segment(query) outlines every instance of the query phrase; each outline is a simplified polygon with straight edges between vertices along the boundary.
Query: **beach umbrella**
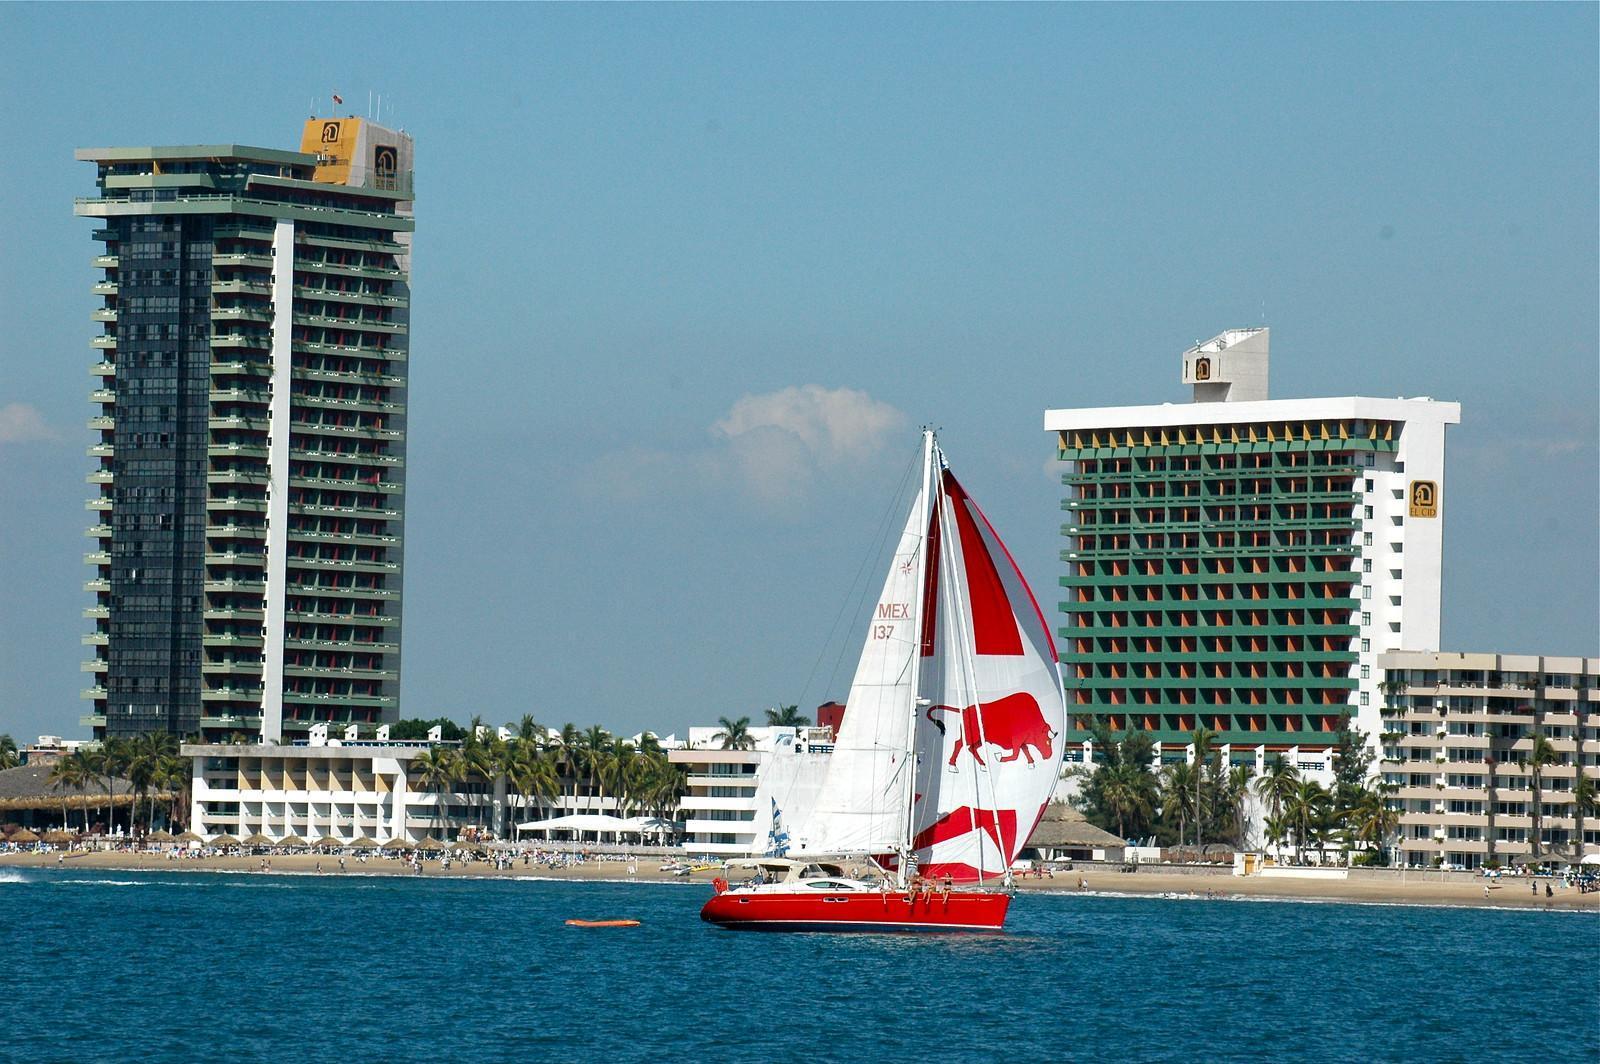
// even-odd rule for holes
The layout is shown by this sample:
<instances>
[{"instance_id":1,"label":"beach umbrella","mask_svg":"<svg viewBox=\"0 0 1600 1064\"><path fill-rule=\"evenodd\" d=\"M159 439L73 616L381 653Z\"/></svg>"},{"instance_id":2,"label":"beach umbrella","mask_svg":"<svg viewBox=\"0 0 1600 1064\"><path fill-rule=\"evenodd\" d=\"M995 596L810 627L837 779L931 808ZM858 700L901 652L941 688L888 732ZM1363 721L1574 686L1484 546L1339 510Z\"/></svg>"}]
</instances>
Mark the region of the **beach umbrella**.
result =
<instances>
[{"instance_id":1,"label":"beach umbrella","mask_svg":"<svg viewBox=\"0 0 1600 1064\"><path fill-rule=\"evenodd\" d=\"M352 841L348 844L351 848L358 849L374 849L378 847L378 843L368 836L362 835Z\"/></svg>"},{"instance_id":2,"label":"beach umbrella","mask_svg":"<svg viewBox=\"0 0 1600 1064\"><path fill-rule=\"evenodd\" d=\"M209 844L215 846L234 846L240 844L240 840L236 837L228 833L224 833L209 840Z\"/></svg>"},{"instance_id":3,"label":"beach umbrella","mask_svg":"<svg viewBox=\"0 0 1600 1064\"><path fill-rule=\"evenodd\" d=\"M297 835L290 835L278 841L277 845L286 848L304 848L308 845L305 839Z\"/></svg>"},{"instance_id":4,"label":"beach umbrella","mask_svg":"<svg viewBox=\"0 0 1600 1064\"><path fill-rule=\"evenodd\" d=\"M174 836L170 833L164 830L159 830L146 836L144 841L154 843L170 843L174 841Z\"/></svg>"},{"instance_id":5,"label":"beach umbrella","mask_svg":"<svg viewBox=\"0 0 1600 1064\"><path fill-rule=\"evenodd\" d=\"M199 842L204 842L203 838L197 834L191 831L185 831L174 838L173 841L182 843Z\"/></svg>"},{"instance_id":6,"label":"beach umbrella","mask_svg":"<svg viewBox=\"0 0 1600 1064\"><path fill-rule=\"evenodd\" d=\"M9 841L16 843L30 843L39 841L39 836L28 829L24 828L9 836Z\"/></svg>"},{"instance_id":7,"label":"beach umbrella","mask_svg":"<svg viewBox=\"0 0 1600 1064\"><path fill-rule=\"evenodd\" d=\"M402 850L411 848L411 844L405 840L400 838L393 838L383 843L380 848L384 850Z\"/></svg>"},{"instance_id":8,"label":"beach umbrella","mask_svg":"<svg viewBox=\"0 0 1600 1064\"><path fill-rule=\"evenodd\" d=\"M325 837L314 842L314 847L319 849L330 850L339 849L344 847L348 844L340 840L330 837Z\"/></svg>"},{"instance_id":9,"label":"beach umbrella","mask_svg":"<svg viewBox=\"0 0 1600 1064\"><path fill-rule=\"evenodd\" d=\"M442 850L448 845L430 834L417 844L418 849L431 850Z\"/></svg>"},{"instance_id":10,"label":"beach umbrella","mask_svg":"<svg viewBox=\"0 0 1600 1064\"><path fill-rule=\"evenodd\" d=\"M58 829L45 832L40 838L43 842L54 844L70 843L76 840L76 836L72 833Z\"/></svg>"},{"instance_id":11,"label":"beach umbrella","mask_svg":"<svg viewBox=\"0 0 1600 1064\"><path fill-rule=\"evenodd\" d=\"M456 841L450 848L456 851L475 851L481 848L478 844L466 841Z\"/></svg>"},{"instance_id":12,"label":"beach umbrella","mask_svg":"<svg viewBox=\"0 0 1600 1064\"><path fill-rule=\"evenodd\" d=\"M273 840L258 832L250 836L244 840L244 845L255 847L258 846L269 846L274 845Z\"/></svg>"}]
</instances>

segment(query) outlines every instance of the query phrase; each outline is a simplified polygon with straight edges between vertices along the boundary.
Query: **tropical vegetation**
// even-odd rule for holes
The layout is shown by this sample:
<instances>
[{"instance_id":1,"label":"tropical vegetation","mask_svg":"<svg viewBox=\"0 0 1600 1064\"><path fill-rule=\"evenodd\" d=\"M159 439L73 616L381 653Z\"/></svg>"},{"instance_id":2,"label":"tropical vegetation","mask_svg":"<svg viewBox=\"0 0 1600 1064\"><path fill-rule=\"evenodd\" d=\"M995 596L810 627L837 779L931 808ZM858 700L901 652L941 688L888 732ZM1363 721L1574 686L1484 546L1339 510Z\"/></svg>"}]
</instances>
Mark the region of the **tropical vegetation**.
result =
<instances>
[{"instance_id":1,"label":"tropical vegetation","mask_svg":"<svg viewBox=\"0 0 1600 1064\"><path fill-rule=\"evenodd\" d=\"M1336 848L1354 863L1386 863L1400 824L1391 788L1371 777L1373 760L1364 735L1347 716L1342 720L1332 757L1334 780L1328 788L1302 775L1297 767L1279 755L1268 760L1258 775L1252 762L1230 763L1216 747L1216 732L1197 729L1183 758L1156 764L1154 739L1145 732L1113 733L1100 724L1094 732L1095 764L1087 769L1075 801L1090 822L1122 837L1170 847L1192 847L1202 852L1209 842L1236 849L1291 847L1296 858L1304 861L1308 853ZM1261 811L1266 838L1251 838L1252 808Z\"/></svg>"}]
</instances>

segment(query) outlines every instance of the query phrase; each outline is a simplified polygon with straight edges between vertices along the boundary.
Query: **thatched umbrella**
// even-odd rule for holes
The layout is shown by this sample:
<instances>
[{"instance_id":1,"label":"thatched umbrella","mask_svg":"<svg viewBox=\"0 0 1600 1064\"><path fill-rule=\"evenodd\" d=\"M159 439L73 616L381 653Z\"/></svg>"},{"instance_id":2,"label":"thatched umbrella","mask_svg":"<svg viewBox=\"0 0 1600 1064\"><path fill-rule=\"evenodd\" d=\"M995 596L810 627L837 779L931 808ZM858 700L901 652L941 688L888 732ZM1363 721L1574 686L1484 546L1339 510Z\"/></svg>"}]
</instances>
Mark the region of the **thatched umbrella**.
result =
<instances>
[{"instance_id":1,"label":"thatched umbrella","mask_svg":"<svg viewBox=\"0 0 1600 1064\"><path fill-rule=\"evenodd\" d=\"M481 848L478 844L466 841L456 841L450 848L456 851L475 851Z\"/></svg>"},{"instance_id":2,"label":"thatched umbrella","mask_svg":"<svg viewBox=\"0 0 1600 1064\"><path fill-rule=\"evenodd\" d=\"M192 831L185 831L174 838L173 841L180 843L203 842L204 840L201 836Z\"/></svg>"},{"instance_id":3,"label":"thatched umbrella","mask_svg":"<svg viewBox=\"0 0 1600 1064\"><path fill-rule=\"evenodd\" d=\"M405 840L400 838L393 838L383 843L380 848L384 850L403 850L412 848L411 844Z\"/></svg>"},{"instance_id":4,"label":"thatched umbrella","mask_svg":"<svg viewBox=\"0 0 1600 1064\"><path fill-rule=\"evenodd\" d=\"M244 840L244 845L253 847L274 845L274 841L263 834L258 832L253 834Z\"/></svg>"},{"instance_id":5,"label":"thatched umbrella","mask_svg":"<svg viewBox=\"0 0 1600 1064\"><path fill-rule=\"evenodd\" d=\"M325 837L318 840L313 844L314 848L325 850L335 850L344 848L347 844L341 840L330 837Z\"/></svg>"},{"instance_id":6,"label":"thatched umbrella","mask_svg":"<svg viewBox=\"0 0 1600 1064\"><path fill-rule=\"evenodd\" d=\"M441 850L447 847L446 843L430 834L417 844L417 849L428 850Z\"/></svg>"},{"instance_id":7,"label":"thatched umbrella","mask_svg":"<svg viewBox=\"0 0 1600 1064\"><path fill-rule=\"evenodd\" d=\"M228 833L224 833L209 840L209 844L215 846L235 846L240 844L240 840L236 837Z\"/></svg>"},{"instance_id":8,"label":"thatched umbrella","mask_svg":"<svg viewBox=\"0 0 1600 1064\"><path fill-rule=\"evenodd\" d=\"M77 836L73 833L58 829L45 832L40 838L43 842L51 844L66 844L74 842Z\"/></svg>"},{"instance_id":9,"label":"thatched umbrella","mask_svg":"<svg viewBox=\"0 0 1600 1064\"><path fill-rule=\"evenodd\" d=\"M297 835L291 835L279 840L276 844L280 847L289 848L304 848L308 845L305 839Z\"/></svg>"},{"instance_id":10,"label":"thatched umbrella","mask_svg":"<svg viewBox=\"0 0 1600 1064\"><path fill-rule=\"evenodd\" d=\"M170 843L175 841L173 835L165 830L158 830L144 837L147 843Z\"/></svg>"},{"instance_id":11,"label":"thatched umbrella","mask_svg":"<svg viewBox=\"0 0 1600 1064\"><path fill-rule=\"evenodd\" d=\"M348 843L348 847L355 849L374 849L378 847L378 843L367 835L363 835Z\"/></svg>"},{"instance_id":12,"label":"thatched umbrella","mask_svg":"<svg viewBox=\"0 0 1600 1064\"><path fill-rule=\"evenodd\" d=\"M8 837L8 841L15 843L22 844L31 843L39 841L39 836L29 829L23 828Z\"/></svg>"}]
</instances>

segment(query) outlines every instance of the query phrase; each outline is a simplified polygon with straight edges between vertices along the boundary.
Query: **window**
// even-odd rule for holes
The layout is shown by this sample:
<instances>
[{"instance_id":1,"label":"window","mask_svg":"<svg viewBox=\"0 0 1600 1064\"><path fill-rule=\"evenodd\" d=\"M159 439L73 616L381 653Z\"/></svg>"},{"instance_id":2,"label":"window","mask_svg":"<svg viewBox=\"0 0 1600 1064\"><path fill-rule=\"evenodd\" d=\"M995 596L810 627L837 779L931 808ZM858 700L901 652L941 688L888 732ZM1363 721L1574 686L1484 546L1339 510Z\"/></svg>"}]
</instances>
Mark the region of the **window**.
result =
<instances>
[{"instance_id":1,"label":"window","mask_svg":"<svg viewBox=\"0 0 1600 1064\"><path fill-rule=\"evenodd\" d=\"M1372 559L1364 559L1362 564L1363 566L1362 573L1372 573Z\"/></svg>"},{"instance_id":2,"label":"window","mask_svg":"<svg viewBox=\"0 0 1600 1064\"><path fill-rule=\"evenodd\" d=\"M1363 690L1360 694L1360 705L1364 707L1369 705L1370 697L1370 693Z\"/></svg>"},{"instance_id":3,"label":"window","mask_svg":"<svg viewBox=\"0 0 1600 1064\"><path fill-rule=\"evenodd\" d=\"M1371 493L1374 489L1374 481L1370 478L1366 478L1364 482L1364 490Z\"/></svg>"},{"instance_id":4,"label":"window","mask_svg":"<svg viewBox=\"0 0 1600 1064\"><path fill-rule=\"evenodd\" d=\"M1371 666L1364 664L1360 666L1360 677L1364 680L1371 678Z\"/></svg>"},{"instance_id":5,"label":"window","mask_svg":"<svg viewBox=\"0 0 1600 1064\"><path fill-rule=\"evenodd\" d=\"M1364 519L1371 520L1374 516L1374 509L1370 504L1363 507Z\"/></svg>"},{"instance_id":6,"label":"window","mask_svg":"<svg viewBox=\"0 0 1600 1064\"><path fill-rule=\"evenodd\" d=\"M1375 455L1371 453L1367 453L1364 457L1366 467L1373 467L1375 464Z\"/></svg>"},{"instance_id":7,"label":"window","mask_svg":"<svg viewBox=\"0 0 1600 1064\"><path fill-rule=\"evenodd\" d=\"M1361 613L1361 618L1360 622L1362 626L1370 626L1372 622L1371 619L1371 614L1368 612Z\"/></svg>"},{"instance_id":8,"label":"window","mask_svg":"<svg viewBox=\"0 0 1600 1064\"><path fill-rule=\"evenodd\" d=\"M1363 545L1368 547L1373 546L1374 540L1372 532L1368 531L1363 533Z\"/></svg>"},{"instance_id":9,"label":"window","mask_svg":"<svg viewBox=\"0 0 1600 1064\"><path fill-rule=\"evenodd\" d=\"M1360 652L1365 653L1369 653L1371 649L1369 638L1364 638L1360 640Z\"/></svg>"},{"instance_id":10,"label":"window","mask_svg":"<svg viewBox=\"0 0 1600 1064\"><path fill-rule=\"evenodd\" d=\"M1370 600L1372 596L1371 592L1372 590L1370 586L1363 585L1362 590L1362 600Z\"/></svg>"}]
</instances>

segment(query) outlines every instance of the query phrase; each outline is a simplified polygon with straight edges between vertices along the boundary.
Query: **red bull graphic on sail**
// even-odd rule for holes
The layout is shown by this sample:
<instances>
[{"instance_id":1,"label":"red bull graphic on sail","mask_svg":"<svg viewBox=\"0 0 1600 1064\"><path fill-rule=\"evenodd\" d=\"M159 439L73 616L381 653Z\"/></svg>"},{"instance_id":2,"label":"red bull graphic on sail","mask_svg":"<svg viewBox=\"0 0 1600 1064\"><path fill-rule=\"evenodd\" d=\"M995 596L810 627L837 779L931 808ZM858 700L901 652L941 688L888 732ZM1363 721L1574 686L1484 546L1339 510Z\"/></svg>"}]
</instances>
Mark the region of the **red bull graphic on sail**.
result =
<instances>
[{"instance_id":1,"label":"red bull graphic on sail","mask_svg":"<svg viewBox=\"0 0 1600 1064\"><path fill-rule=\"evenodd\" d=\"M1053 757L1052 741L1055 736L1033 695L1023 690L991 702L982 702L959 709L944 704L927 708L926 717L943 733L946 725L935 714L957 714L960 720L961 736L954 744L948 763L953 767L964 748L979 765L987 766L980 748L984 744L999 747L1008 751L997 760L1006 764L1024 756L1030 765L1035 763L1034 750L1047 762Z\"/></svg>"}]
</instances>

